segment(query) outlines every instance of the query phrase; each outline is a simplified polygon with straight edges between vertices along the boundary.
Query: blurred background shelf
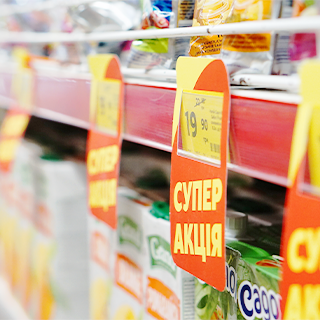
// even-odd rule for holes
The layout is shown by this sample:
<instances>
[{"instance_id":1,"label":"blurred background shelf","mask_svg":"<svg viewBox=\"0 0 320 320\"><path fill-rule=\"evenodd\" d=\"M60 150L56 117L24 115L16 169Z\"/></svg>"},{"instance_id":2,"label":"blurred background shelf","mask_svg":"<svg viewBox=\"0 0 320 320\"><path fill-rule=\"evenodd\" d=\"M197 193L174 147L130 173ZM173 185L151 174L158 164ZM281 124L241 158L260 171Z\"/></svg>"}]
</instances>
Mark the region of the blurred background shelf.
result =
<instances>
[{"instance_id":1,"label":"blurred background shelf","mask_svg":"<svg viewBox=\"0 0 320 320\"><path fill-rule=\"evenodd\" d=\"M231 93L230 146L231 162L228 167L235 171L257 178L284 186L288 183L286 177L288 167L291 139L296 111L296 107L300 100L300 95L280 91L232 89ZM162 150L171 151L171 129L176 87L175 82L167 82L147 80L135 78L125 78L124 122L124 139ZM89 124L90 74L72 73L47 72L37 74L35 84L35 107L34 115L47 119L87 129ZM0 105L7 108L12 101L8 94L11 89L12 70L0 69Z\"/></svg>"},{"instance_id":2,"label":"blurred background shelf","mask_svg":"<svg viewBox=\"0 0 320 320\"><path fill-rule=\"evenodd\" d=\"M0 319L7 320L29 320L29 318L24 311L20 305L13 296L10 288L8 284L5 279L1 276L0 277Z\"/></svg>"}]
</instances>

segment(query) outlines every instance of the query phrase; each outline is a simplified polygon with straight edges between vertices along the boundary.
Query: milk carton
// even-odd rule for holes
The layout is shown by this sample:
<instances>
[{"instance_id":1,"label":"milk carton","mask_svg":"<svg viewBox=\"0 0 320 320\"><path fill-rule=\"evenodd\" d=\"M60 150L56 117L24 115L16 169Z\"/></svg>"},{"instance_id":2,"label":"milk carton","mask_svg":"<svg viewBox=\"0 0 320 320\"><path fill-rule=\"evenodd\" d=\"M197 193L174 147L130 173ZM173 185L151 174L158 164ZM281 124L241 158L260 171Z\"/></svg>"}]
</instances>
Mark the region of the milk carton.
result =
<instances>
[{"instance_id":1,"label":"milk carton","mask_svg":"<svg viewBox=\"0 0 320 320\"><path fill-rule=\"evenodd\" d=\"M181 320L194 319L194 277L175 265L171 255L170 239L169 204L162 202L156 202L152 205L152 209L145 215L144 222L144 238L146 243L147 251L145 264L146 284L145 310L146 314L146 319L173 320Z\"/></svg>"},{"instance_id":2,"label":"milk carton","mask_svg":"<svg viewBox=\"0 0 320 320\"><path fill-rule=\"evenodd\" d=\"M56 157L45 155L39 161L37 175L37 215L36 219L37 235L33 260L33 267L34 281L33 286L34 300L33 311L35 319L89 319L89 268L88 223L86 169L84 164L71 161L63 161Z\"/></svg>"},{"instance_id":3,"label":"milk carton","mask_svg":"<svg viewBox=\"0 0 320 320\"><path fill-rule=\"evenodd\" d=\"M143 221L145 213L150 209L151 201L145 198L141 197L134 191L127 189L120 189L118 195L118 220L116 249L114 253L114 278L115 284L113 289L111 298L110 311L108 319L117 320L125 320L144 319L144 313L143 302L145 294L145 284L143 271L144 263L144 258L146 251L143 240L144 236L143 231Z\"/></svg>"}]
</instances>

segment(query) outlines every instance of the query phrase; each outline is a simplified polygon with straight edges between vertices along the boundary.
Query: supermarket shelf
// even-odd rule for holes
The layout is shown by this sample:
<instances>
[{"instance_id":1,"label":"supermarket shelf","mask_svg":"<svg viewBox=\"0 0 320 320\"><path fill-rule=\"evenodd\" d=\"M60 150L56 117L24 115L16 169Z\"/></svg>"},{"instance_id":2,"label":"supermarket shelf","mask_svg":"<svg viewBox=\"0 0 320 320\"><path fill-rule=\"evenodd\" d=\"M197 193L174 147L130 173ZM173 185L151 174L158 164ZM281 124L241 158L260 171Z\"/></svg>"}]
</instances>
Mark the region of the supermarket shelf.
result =
<instances>
[{"instance_id":1,"label":"supermarket shelf","mask_svg":"<svg viewBox=\"0 0 320 320\"><path fill-rule=\"evenodd\" d=\"M281 19L275 19L224 24L213 26L206 26L194 27L142 30L107 32L84 33L80 32L66 33L17 32L3 31L0 32L0 43L39 43L68 42L113 41L120 41L140 39L169 38L181 37L200 36L211 34L218 34L223 35L249 33L262 33L276 31L288 31L313 32L320 29L320 16L313 16L311 17L304 17Z\"/></svg>"},{"instance_id":2,"label":"supermarket shelf","mask_svg":"<svg viewBox=\"0 0 320 320\"><path fill-rule=\"evenodd\" d=\"M13 296L9 286L7 282L0 275L0 320L29 320L28 316L26 314L20 305L17 301Z\"/></svg>"},{"instance_id":3,"label":"supermarket shelf","mask_svg":"<svg viewBox=\"0 0 320 320\"><path fill-rule=\"evenodd\" d=\"M281 185L286 185L291 141L297 104L301 101L299 95L280 92L271 92L263 90L232 90L230 129L231 160L230 169L258 178ZM172 83L128 78L125 84L125 112L124 139L155 148L170 151L171 147L171 131L176 84ZM90 75L60 75L53 73L37 74L35 86L35 109L34 114L40 117L88 129L90 85ZM7 105L11 101L9 96L12 74L7 71L0 71L0 105Z\"/></svg>"}]
</instances>

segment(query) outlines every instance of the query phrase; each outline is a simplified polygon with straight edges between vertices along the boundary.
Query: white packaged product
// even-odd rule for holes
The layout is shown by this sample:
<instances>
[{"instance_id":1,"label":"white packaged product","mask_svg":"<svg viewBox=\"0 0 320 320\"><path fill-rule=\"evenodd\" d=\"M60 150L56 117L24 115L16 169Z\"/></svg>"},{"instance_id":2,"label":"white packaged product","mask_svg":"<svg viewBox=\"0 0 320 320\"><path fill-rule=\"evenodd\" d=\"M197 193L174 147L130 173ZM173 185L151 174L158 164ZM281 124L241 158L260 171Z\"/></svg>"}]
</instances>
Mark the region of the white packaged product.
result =
<instances>
[{"instance_id":1,"label":"white packaged product","mask_svg":"<svg viewBox=\"0 0 320 320\"><path fill-rule=\"evenodd\" d=\"M144 319L144 313L143 302L145 294L144 287L145 284L143 270L144 265L145 249L143 245L143 219L146 213L150 209L151 201L141 197L135 192L128 189L124 189L120 188L118 196L118 220L116 250L114 254L114 267L115 285L112 291L109 319L115 320L134 319L140 320Z\"/></svg>"},{"instance_id":2,"label":"white packaged product","mask_svg":"<svg viewBox=\"0 0 320 320\"><path fill-rule=\"evenodd\" d=\"M170 241L169 204L162 202L154 202L152 209L145 217L144 222L144 228L145 233L144 238L147 251L145 266L145 270L147 280L146 287L146 319L171 320L193 320L195 315L194 312L194 295L195 277L175 265L171 255Z\"/></svg>"},{"instance_id":3,"label":"white packaged product","mask_svg":"<svg viewBox=\"0 0 320 320\"><path fill-rule=\"evenodd\" d=\"M71 161L63 161L46 155L39 160L37 179L37 234L36 247L34 251L33 267L34 279L34 297L33 314L36 319L55 319L59 320L68 319L89 319L89 255L87 193L86 168L84 164Z\"/></svg>"}]
</instances>

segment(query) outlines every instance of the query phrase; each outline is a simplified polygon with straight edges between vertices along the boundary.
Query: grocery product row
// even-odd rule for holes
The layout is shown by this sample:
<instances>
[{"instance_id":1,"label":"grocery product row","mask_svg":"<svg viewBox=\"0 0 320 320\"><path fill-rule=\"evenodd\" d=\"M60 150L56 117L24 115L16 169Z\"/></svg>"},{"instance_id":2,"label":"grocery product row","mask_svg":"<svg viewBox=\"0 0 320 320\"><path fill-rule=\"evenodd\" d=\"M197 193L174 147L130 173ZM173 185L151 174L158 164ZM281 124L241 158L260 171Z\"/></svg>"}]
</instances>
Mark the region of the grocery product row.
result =
<instances>
[{"instance_id":1,"label":"grocery product row","mask_svg":"<svg viewBox=\"0 0 320 320\"><path fill-rule=\"evenodd\" d=\"M226 220L227 253L226 258L226 286L224 292L220 292L176 266L172 259L170 247L169 196L170 154L129 143L124 143L121 155L120 185L118 189L117 230L113 229L92 215L88 210L86 168L84 162L86 131L32 117L25 137L18 149L11 173L1 173L1 202L0 261L2 277L9 282L13 293L30 319L168 319L202 319L251 319L250 313L253 297L256 302L255 317L267 319L280 319L279 273L281 264L280 245L282 217L285 189L241 175L230 173L228 184L228 208ZM185 250L194 249L185 242Z\"/></svg>"}]
</instances>

